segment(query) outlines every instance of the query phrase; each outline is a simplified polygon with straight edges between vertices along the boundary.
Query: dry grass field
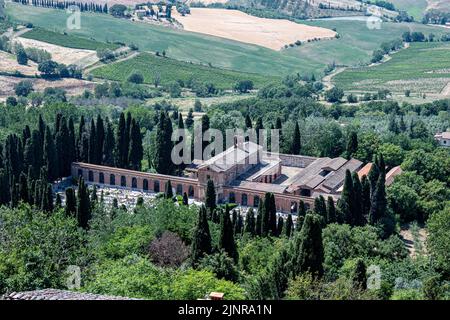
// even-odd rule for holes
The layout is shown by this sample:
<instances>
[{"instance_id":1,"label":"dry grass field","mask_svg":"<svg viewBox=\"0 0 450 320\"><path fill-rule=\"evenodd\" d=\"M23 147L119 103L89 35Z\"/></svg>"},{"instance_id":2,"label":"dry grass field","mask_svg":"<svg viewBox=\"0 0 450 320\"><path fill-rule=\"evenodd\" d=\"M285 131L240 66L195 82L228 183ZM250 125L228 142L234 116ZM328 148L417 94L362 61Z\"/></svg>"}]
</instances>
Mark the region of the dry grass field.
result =
<instances>
[{"instance_id":1,"label":"dry grass field","mask_svg":"<svg viewBox=\"0 0 450 320\"><path fill-rule=\"evenodd\" d=\"M27 79L15 77L5 76L0 76L0 101L6 100L6 97L15 95L14 90L14 86L21 81L28 80L32 82L34 90L38 92L42 92L46 87L60 88L66 90L68 96L81 94L85 90L93 90L95 83L82 80L68 78L51 81L46 80L41 78L31 78Z\"/></svg>"},{"instance_id":2,"label":"dry grass field","mask_svg":"<svg viewBox=\"0 0 450 320\"><path fill-rule=\"evenodd\" d=\"M5 72L12 73L16 71L17 71L25 75L33 75L40 72L37 71L37 66L34 62L30 61L28 61L28 65L22 65L18 64L16 57L16 56L13 55L3 51L0 51L0 72Z\"/></svg>"},{"instance_id":3,"label":"dry grass field","mask_svg":"<svg viewBox=\"0 0 450 320\"><path fill-rule=\"evenodd\" d=\"M191 15L182 16L178 13L174 13L174 17L183 25L185 30L219 37L257 45L275 50L280 50L286 45L294 43L299 40L303 42L309 40L315 39L332 38L335 36L335 32L329 29L299 24L286 20L277 19L277 20L255 17L237 10L216 9L202 8L191 8Z\"/></svg>"},{"instance_id":4,"label":"dry grass field","mask_svg":"<svg viewBox=\"0 0 450 320\"><path fill-rule=\"evenodd\" d=\"M69 48L51 44L44 42L32 39L18 37L14 39L21 43L25 48L32 47L45 50L51 54L54 61L68 65L73 64L78 65L82 67L92 64L98 61L95 51L89 50Z\"/></svg>"}]
</instances>

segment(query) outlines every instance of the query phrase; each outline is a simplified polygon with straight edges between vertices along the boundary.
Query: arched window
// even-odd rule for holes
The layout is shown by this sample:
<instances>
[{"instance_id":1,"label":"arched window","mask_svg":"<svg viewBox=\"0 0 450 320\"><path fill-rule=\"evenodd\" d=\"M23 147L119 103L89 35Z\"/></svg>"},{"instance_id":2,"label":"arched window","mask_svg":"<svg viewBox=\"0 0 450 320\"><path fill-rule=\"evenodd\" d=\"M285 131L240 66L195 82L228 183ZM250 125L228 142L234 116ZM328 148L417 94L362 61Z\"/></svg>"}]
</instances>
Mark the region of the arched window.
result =
<instances>
[{"instance_id":1,"label":"arched window","mask_svg":"<svg viewBox=\"0 0 450 320\"><path fill-rule=\"evenodd\" d=\"M89 182L93 182L94 180L94 175L92 171L90 170L89 169L88 176L88 180Z\"/></svg>"},{"instance_id":2,"label":"arched window","mask_svg":"<svg viewBox=\"0 0 450 320\"><path fill-rule=\"evenodd\" d=\"M154 192L156 193L160 192L160 185L159 181L155 180L154 183Z\"/></svg>"},{"instance_id":3,"label":"arched window","mask_svg":"<svg viewBox=\"0 0 450 320\"><path fill-rule=\"evenodd\" d=\"M194 190L193 186L189 186L188 192L188 196L190 197L194 197Z\"/></svg>"},{"instance_id":4,"label":"arched window","mask_svg":"<svg viewBox=\"0 0 450 320\"><path fill-rule=\"evenodd\" d=\"M144 191L148 191L149 186L148 181L149 180L145 179L143 181L143 189Z\"/></svg>"},{"instance_id":5,"label":"arched window","mask_svg":"<svg viewBox=\"0 0 450 320\"><path fill-rule=\"evenodd\" d=\"M183 193L183 186L180 184L178 184L176 188L176 194L178 195L182 195Z\"/></svg>"},{"instance_id":6,"label":"arched window","mask_svg":"<svg viewBox=\"0 0 450 320\"><path fill-rule=\"evenodd\" d=\"M255 195L253 199L253 205L254 207L258 207L259 205L260 200L259 196Z\"/></svg>"},{"instance_id":7,"label":"arched window","mask_svg":"<svg viewBox=\"0 0 450 320\"><path fill-rule=\"evenodd\" d=\"M104 184L104 174L105 173L101 172L99 174L99 182L100 184Z\"/></svg>"},{"instance_id":8,"label":"arched window","mask_svg":"<svg viewBox=\"0 0 450 320\"><path fill-rule=\"evenodd\" d=\"M121 185L122 187L126 187L126 177L125 176L121 176Z\"/></svg>"},{"instance_id":9,"label":"arched window","mask_svg":"<svg viewBox=\"0 0 450 320\"><path fill-rule=\"evenodd\" d=\"M114 185L113 186L116 184L115 179L115 175L114 174L110 174L110 185Z\"/></svg>"},{"instance_id":10,"label":"arched window","mask_svg":"<svg viewBox=\"0 0 450 320\"><path fill-rule=\"evenodd\" d=\"M134 176L132 179L132 187L133 189L137 189L137 180Z\"/></svg>"},{"instance_id":11,"label":"arched window","mask_svg":"<svg viewBox=\"0 0 450 320\"><path fill-rule=\"evenodd\" d=\"M82 169L78 169L78 177L83 177L83 170Z\"/></svg>"},{"instance_id":12,"label":"arched window","mask_svg":"<svg viewBox=\"0 0 450 320\"><path fill-rule=\"evenodd\" d=\"M242 194L241 203L242 206L247 206L248 202L248 199L247 194Z\"/></svg>"},{"instance_id":13,"label":"arched window","mask_svg":"<svg viewBox=\"0 0 450 320\"><path fill-rule=\"evenodd\" d=\"M229 203L235 203L235 194L234 192L230 192L229 195Z\"/></svg>"}]
</instances>

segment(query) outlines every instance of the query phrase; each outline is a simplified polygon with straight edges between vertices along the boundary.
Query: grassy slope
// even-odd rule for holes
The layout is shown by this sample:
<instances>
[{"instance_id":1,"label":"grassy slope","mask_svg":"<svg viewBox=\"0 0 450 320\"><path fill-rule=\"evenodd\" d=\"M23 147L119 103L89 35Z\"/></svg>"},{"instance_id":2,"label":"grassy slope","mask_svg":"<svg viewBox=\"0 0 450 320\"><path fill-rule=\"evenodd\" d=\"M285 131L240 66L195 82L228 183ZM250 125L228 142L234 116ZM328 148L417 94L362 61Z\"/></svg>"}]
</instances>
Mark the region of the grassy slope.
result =
<instances>
[{"instance_id":1,"label":"grassy slope","mask_svg":"<svg viewBox=\"0 0 450 320\"><path fill-rule=\"evenodd\" d=\"M399 85L398 88L391 86L391 90L396 91L396 89L402 91L409 89L413 91L422 90L426 90L430 92L438 92L442 89L442 85L446 82L445 78L450 79L450 43L412 43L410 47L394 54L390 60L378 66L349 69L339 74L333 78L333 82L338 86L348 90L376 90L383 87L387 81L404 80L415 80L407 84ZM438 70L442 71L439 73L429 73ZM425 85L426 81L429 84Z\"/></svg>"},{"instance_id":2,"label":"grassy slope","mask_svg":"<svg viewBox=\"0 0 450 320\"><path fill-rule=\"evenodd\" d=\"M183 62L168 58L158 57L153 54L147 53L143 53L131 59L107 65L93 70L92 74L97 77L120 81L124 81L134 72L140 72L144 77L144 82L152 85L155 74L160 74L162 85L178 80L188 81L191 78L203 82L210 82L215 84L219 89L231 89L238 80L252 80L257 88L258 87L277 78L254 74L244 73L235 71L227 70Z\"/></svg>"},{"instance_id":3,"label":"grassy slope","mask_svg":"<svg viewBox=\"0 0 450 320\"><path fill-rule=\"evenodd\" d=\"M101 49L110 49L114 50L120 47L120 45L101 42L79 37L71 35L67 35L46 30L42 29L34 29L30 31L25 33L20 37L27 38L37 40L53 44L71 48L80 49L94 50Z\"/></svg>"},{"instance_id":4,"label":"grassy slope","mask_svg":"<svg viewBox=\"0 0 450 320\"><path fill-rule=\"evenodd\" d=\"M213 66L246 72L273 75L284 75L299 72L303 74L313 72L319 75L328 63L335 61L340 64L351 65L368 62L373 50L377 49L382 42L400 37L405 30L419 30L427 34L431 32L438 34L444 32L443 28L435 28L417 24L404 24L384 23L381 30L368 30L365 22L355 21L332 21L328 20L301 22L307 24L329 28L336 28L343 38L305 44L299 47L285 50L278 52L257 46L199 34L175 30L157 26L118 19L102 14L83 13L81 17L81 30L65 30L67 16L64 11L32 7L15 4L8 4L7 12L12 17L20 21L32 22L36 25L49 29L94 39L105 42L111 42L118 41L137 44L142 51L166 51L168 56L180 60L198 62L205 64L210 62Z\"/></svg>"},{"instance_id":5,"label":"grassy slope","mask_svg":"<svg viewBox=\"0 0 450 320\"><path fill-rule=\"evenodd\" d=\"M427 35L431 33L439 35L447 31L442 28L431 27L415 23L383 23L381 29L368 29L365 21L347 21L323 20L306 22L308 24L332 29L336 28L337 32L341 35L340 39L332 41L323 41L308 43L296 48L287 50L290 54L298 56L305 56L315 60L330 63L334 61L338 64L349 66L356 66L363 63L367 63L370 59L374 50L379 48L383 42L400 38L403 32L408 31L420 31Z\"/></svg>"},{"instance_id":6,"label":"grassy slope","mask_svg":"<svg viewBox=\"0 0 450 320\"><path fill-rule=\"evenodd\" d=\"M185 61L200 62L206 64L210 62L214 66L248 72L254 72L277 75L301 71L311 71L322 67L321 64L313 63L305 65L299 57L287 55L268 49L256 46L214 37L187 32L114 18L110 15L86 13L81 14L81 30L66 30L66 13L61 10L57 10L18 5L10 3L6 11L11 17L19 21L26 21L47 29L87 37L91 37L99 41L108 42L120 41L128 44L133 43L139 46L140 50L147 51L161 51L165 50L168 56Z\"/></svg>"},{"instance_id":7,"label":"grassy slope","mask_svg":"<svg viewBox=\"0 0 450 320\"><path fill-rule=\"evenodd\" d=\"M389 1L395 5L397 9L402 10L408 12L408 14L413 16L416 21L421 21L422 17L425 12L428 5L427 0L391 0Z\"/></svg>"}]
</instances>

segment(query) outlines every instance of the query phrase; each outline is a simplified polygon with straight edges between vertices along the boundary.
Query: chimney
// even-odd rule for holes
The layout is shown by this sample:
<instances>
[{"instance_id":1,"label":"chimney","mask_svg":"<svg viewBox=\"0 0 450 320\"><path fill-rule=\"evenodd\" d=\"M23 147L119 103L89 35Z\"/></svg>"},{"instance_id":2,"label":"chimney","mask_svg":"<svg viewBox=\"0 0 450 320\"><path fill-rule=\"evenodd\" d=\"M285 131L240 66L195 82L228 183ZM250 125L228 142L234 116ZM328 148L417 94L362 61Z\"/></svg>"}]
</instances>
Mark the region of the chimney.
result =
<instances>
[{"instance_id":1,"label":"chimney","mask_svg":"<svg viewBox=\"0 0 450 320\"><path fill-rule=\"evenodd\" d=\"M223 300L224 294L225 293L217 292L211 292L209 296L210 300Z\"/></svg>"}]
</instances>

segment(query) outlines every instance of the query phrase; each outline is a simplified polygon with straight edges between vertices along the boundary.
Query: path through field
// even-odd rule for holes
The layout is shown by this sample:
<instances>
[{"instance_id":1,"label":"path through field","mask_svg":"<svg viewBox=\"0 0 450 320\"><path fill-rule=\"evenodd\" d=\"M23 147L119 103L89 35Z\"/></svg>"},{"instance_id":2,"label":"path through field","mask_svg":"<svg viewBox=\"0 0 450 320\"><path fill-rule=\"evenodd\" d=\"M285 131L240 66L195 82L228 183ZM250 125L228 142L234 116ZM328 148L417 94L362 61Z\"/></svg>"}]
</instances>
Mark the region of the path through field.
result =
<instances>
[{"instance_id":1,"label":"path through field","mask_svg":"<svg viewBox=\"0 0 450 320\"><path fill-rule=\"evenodd\" d=\"M448 97L450 97L450 82L447 82L449 83L445 86L441 92L441 95Z\"/></svg>"},{"instance_id":2,"label":"path through field","mask_svg":"<svg viewBox=\"0 0 450 320\"><path fill-rule=\"evenodd\" d=\"M334 86L334 84L332 82L332 78L338 74L342 72L346 69L345 67L342 67L335 69L333 72L327 75L322 78L322 82L325 90L329 90L333 88Z\"/></svg>"}]
</instances>

